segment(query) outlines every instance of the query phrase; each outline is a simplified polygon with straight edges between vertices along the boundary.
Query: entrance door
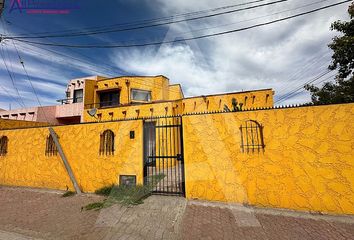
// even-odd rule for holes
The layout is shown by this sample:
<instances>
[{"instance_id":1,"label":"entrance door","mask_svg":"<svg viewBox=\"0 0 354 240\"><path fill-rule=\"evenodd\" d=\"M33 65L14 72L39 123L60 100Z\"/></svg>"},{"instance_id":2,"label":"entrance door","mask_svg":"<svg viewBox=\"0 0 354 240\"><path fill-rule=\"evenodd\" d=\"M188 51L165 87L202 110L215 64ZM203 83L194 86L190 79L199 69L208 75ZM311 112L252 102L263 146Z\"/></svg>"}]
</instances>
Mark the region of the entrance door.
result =
<instances>
[{"instance_id":1,"label":"entrance door","mask_svg":"<svg viewBox=\"0 0 354 240\"><path fill-rule=\"evenodd\" d=\"M161 118L144 121L144 184L152 186L153 193L157 194L178 195L184 195L185 191L184 176L183 140L182 137L182 117L167 117L165 118Z\"/></svg>"}]
</instances>

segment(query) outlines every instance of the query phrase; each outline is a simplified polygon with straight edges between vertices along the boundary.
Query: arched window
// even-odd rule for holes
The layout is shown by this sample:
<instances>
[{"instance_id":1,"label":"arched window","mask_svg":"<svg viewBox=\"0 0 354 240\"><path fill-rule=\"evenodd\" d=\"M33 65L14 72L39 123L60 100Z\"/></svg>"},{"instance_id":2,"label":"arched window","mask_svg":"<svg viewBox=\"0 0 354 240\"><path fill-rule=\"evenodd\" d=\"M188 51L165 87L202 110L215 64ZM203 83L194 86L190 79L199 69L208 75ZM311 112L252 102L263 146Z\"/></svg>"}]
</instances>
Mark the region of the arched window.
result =
<instances>
[{"instance_id":1,"label":"arched window","mask_svg":"<svg viewBox=\"0 0 354 240\"><path fill-rule=\"evenodd\" d=\"M8 140L7 136L3 136L1 137L0 138L0 156L5 156L7 153Z\"/></svg>"},{"instance_id":2,"label":"arched window","mask_svg":"<svg viewBox=\"0 0 354 240\"><path fill-rule=\"evenodd\" d=\"M240 126L241 140L241 146L242 152L248 151L247 152L253 151L252 152L263 150L265 146L264 144L263 135L263 126L256 121L254 120L246 120L243 125Z\"/></svg>"},{"instance_id":3,"label":"arched window","mask_svg":"<svg viewBox=\"0 0 354 240\"><path fill-rule=\"evenodd\" d=\"M54 141L52 136L50 135L49 134L46 140L46 146L45 155L48 156L56 156L58 152L57 146L56 145Z\"/></svg>"},{"instance_id":4,"label":"arched window","mask_svg":"<svg viewBox=\"0 0 354 240\"><path fill-rule=\"evenodd\" d=\"M109 130L105 130L100 136L100 155L113 155L115 150L114 145L114 136L115 138L113 131Z\"/></svg>"}]
</instances>

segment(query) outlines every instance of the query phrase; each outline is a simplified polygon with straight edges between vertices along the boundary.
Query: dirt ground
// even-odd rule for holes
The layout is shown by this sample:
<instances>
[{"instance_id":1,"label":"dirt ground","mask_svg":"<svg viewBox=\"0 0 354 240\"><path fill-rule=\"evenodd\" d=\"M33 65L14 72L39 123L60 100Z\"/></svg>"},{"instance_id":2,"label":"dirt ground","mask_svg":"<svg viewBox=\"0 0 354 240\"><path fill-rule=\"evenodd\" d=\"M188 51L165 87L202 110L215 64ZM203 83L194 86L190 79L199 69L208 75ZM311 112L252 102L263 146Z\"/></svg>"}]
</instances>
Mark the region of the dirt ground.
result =
<instances>
[{"instance_id":1,"label":"dirt ground","mask_svg":"<svg viewBox=\"0 0 354 240\"><path fill-rule=\"evenodd\" d=\"M98 211L87 211L80 209L86 204L103 200L99 196L87 194L65 198L61 197L62 192L49 191L21 188L0 187L0 239L12 240L43 239L166 239L297 239L305 240L310 239L354 239L354 217L316 216L304 213L300 214L269 210L257 210L229 205L190 201L180 197L152 196L145 200L144 204L129 208L118 205Z\"/></svg>"}]
</instances>

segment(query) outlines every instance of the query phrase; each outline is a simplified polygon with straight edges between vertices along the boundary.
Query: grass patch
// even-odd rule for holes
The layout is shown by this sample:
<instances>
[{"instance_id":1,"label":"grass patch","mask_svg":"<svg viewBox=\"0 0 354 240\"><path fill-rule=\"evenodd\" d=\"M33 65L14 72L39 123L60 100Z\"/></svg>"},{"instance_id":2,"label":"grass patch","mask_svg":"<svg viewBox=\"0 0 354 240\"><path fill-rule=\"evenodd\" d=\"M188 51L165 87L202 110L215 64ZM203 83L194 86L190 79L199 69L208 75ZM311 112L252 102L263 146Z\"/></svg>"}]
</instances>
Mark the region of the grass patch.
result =
<instances>
[{"instance_id":1,"label":"grass patch","mask_svg":"<svg viewBox=\"0 0 354 240\"><path fill-rule=\"evenodd\" d=\"M113 185L107 186L106 186L95 191L95 194L105 196L109 196L112 191L112 189L116 186L112 184Z\"/></svg>"},{"instance_id":2,"label":"grass patch","mask_svg":"<svg viewBox=\"0 0 354 240\"><path fill-rule=\"evenodd\" d=\"M62 193L62 197L70 197L75 195L76 193L77 192L70 191L66 191L63 195Z\"/></svg>"},{"instance_id":3,"label":"grass patch","mask_svg":"<svg viewBox=\"0 0 354 240\"><path fill-rule=\"evenodd\" d=\"M152 188L156 186L165 176L163 173L161 173L151 176L147 177L149 178L148 182L149 182Z\"/></svg>"},{"instance_id":4,"label":"grass patch","mask_svg":"<svg viewBox=\"0 0 354 240\"><path fill-rule=\"evenodd\" d=\"M142 185L138 185L133 187L123 186L114 186L112 189L111 193L108 198L107 201L111 201L120 203L124 205L135 205L143 203L143 199L144 199L150 195L151 195L151 187Z\"/></svg>"},{"instance_id":5,"label":"grass patch","mask_svg":"<svg viewBox=\"0 0 354 240\"><path fill-rule=\"evenodd\" d=\"M104 202L93 202L95 203L91 203L87 205L84 207L82 207L86 210L94 210L92 209L98 210L103 208L104 206Z\"/></svg>"},{"instance_id":6,"label":"grass patch","mask_svg":"<svg viewBox=\"0 0 354 240\"><path fill-rule=\"evenodd\" d=\"M149 176L149 180L150 184L148 185L127 186L121 185L114 185L106 186L95 191L95 194L108 197L101 202L97 202L89 204L82 208L86 210L90 210L94 209L98 210L107 207L111 206L117 203L127 206L142 204L144 199L151 195L152 189L166 176L163 174L158 174L153 176Z\"/></svg>"}]
</instances>

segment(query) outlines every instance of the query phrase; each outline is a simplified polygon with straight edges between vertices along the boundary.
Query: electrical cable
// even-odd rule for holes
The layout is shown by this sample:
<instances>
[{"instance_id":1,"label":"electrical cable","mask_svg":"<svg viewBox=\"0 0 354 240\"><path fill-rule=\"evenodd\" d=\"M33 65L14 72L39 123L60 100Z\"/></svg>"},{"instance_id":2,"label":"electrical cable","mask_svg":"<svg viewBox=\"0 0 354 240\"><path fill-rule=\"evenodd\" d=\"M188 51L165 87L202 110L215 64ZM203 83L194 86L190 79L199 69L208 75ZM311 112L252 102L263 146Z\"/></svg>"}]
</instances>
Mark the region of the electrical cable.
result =
<instances>
[{"instance_id":1,"label":"electrical cable","mask_svg":"<svg viewBox=\"0 0 354 240\"><path fill-rule=\"evenodd\" d=\"M136 30L155 27L173 24L182 22L193 21L207 18L219 16L247 10L263 7L271 5L288 1L289 0L279 0L271 2L262 4L238 9L226 11L224 12L211 14L202 16L189 18L178 20L173 20L161 23L156 23L148 25L138 26L134 27L122 28L118 29L102 30L87 32L80 32L69 34L46 35L36 36L13 36L13 38L23 39L36 38L34 39L43 38L53 38L72 37L85 36L90 35L94 35L106 33L119 32Z\"/></svg>"},{"instance_id":2,"label":"electrical cable","mask_svg":"<svg viewBox=\"0 0 354 240\"><path fill-rule=\"evenodd\" d=\"M245 27L227 31L217 33L202 35L195 37L177 39L172 41L158 42L143 43L139 44L123 45L80 45L58 44L53 44L41 42L35 42L16 38L8 37L4 37L4 39L13 39L16 41L30 43L39 45L52 46L60 47L77 48L120 48L137 47L152 46L169 43L174 43L183 41L187 41L206 38L218 36L247 30L276 23L306 15L326 9L346 3L352 1L350 0L344 1L318 8L305 12L278 19L266 22Z\"/></svg>"},{"instance_id":3,"label":"electrical cable","mask_svg":"<svg viewBox=\"0 0 354 240\"><path fill-rule=\"evenodd\" d=\"M175 15L156 18L150 19L145 19L122 23L105 26L98 26L89 28L85 28L81 29L80 30L84 32L87 32L91 30L102 29L108 29L113 27L122 26L133 26L140 25L146 23L150 23L157 22L165 20L174 19L180 17L190 16L207 13L210 12L214 12L220 10L237 7L251 4L261 2L268 1L266 0L255 0L257 1L253 1L237 4L231 5L204 10L194 12L175 14ZM33 33L34 35L49 34L54 34L63 33L74 32L78 30L79 29L70 29L66 30L59 31L45 32L41 32ZM18 34L18 36L28 36L33 34Z\"/></svg>"}]
</instances>

